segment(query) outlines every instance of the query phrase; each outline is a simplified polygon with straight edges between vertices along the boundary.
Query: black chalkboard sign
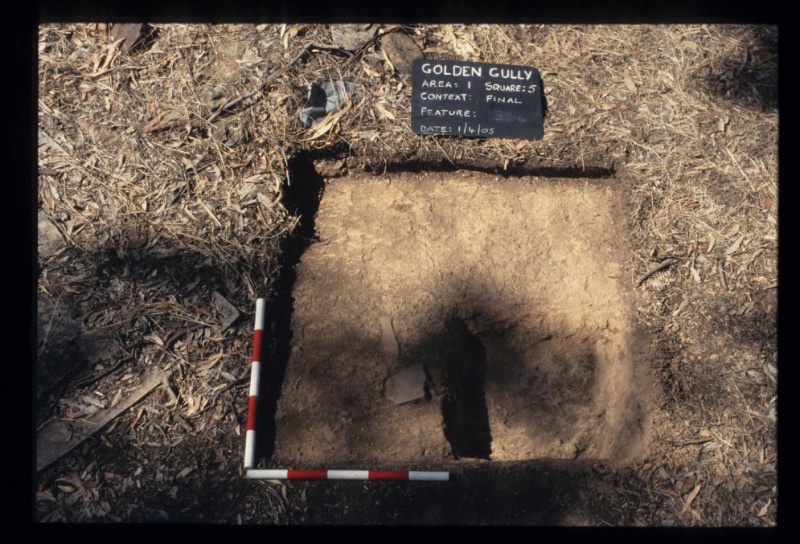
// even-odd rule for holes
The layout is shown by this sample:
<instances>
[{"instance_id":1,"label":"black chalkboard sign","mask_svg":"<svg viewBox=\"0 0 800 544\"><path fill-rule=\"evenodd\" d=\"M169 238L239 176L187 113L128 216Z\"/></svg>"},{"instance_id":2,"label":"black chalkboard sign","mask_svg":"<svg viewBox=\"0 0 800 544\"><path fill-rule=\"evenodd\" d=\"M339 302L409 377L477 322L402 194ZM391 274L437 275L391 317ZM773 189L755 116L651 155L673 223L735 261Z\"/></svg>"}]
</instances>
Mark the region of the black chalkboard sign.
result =
<instances>
[{"instance_id":1,"label":"black chalkboard sign","mask_svg":"<svg viewBox=\"0 0 800 544\"><path fill-rule=\"evenodd\" d=\"M412 75L412 130L417 134L425 134L472 137L494 137L536 140L543 138L543 105L542 84L539 72L535 67L458 61L416 59L413 64Z\"/></svg>"}]
</instances>

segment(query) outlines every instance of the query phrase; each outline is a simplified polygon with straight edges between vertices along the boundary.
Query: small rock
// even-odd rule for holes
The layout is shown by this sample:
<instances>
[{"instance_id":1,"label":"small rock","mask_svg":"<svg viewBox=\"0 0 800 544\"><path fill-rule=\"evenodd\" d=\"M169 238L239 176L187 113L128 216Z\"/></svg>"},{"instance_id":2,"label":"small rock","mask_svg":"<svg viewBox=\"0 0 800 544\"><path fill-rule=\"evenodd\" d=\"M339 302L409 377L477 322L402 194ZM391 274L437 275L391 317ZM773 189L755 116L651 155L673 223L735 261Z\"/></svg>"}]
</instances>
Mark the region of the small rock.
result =
<instances>
[{"instance_id":1,"label":"small rock","mask_svg":"<svg viewBox=\"0 0 800 544\"><path fill-rule=\"evenodd\" d=\"M236 308L218 292L214 291L212 294L212 301L222 316L222 330L225 330L234 324L241 314L237 308Z\"/></svg>"},{"instance_id":2,"label":"small rock","mask_svg":"<svg viewBox=\"0 0 800 544\"><path fill-rule=\"evenodd\" d=\"M426 377L425 372L421 364L416 364L401 370L387 379L385 387L385 394L388 399L397 405L425 398L425 383Z\"/></svg>"},{"instance_id":3,"label":"small rock","mask_svg":"<svg viewBox=\"0 0 800 544\"><path fill-rule=\"evenodd\" d=\"M389 34L382 38L381 43L382 48L387 57L394 67L396 71L402 74L410 74L412 71L412 63L416 59L425 57L422 50L413 39L406 34L398 31Z\"/></svg>"},{"instance_id":4,"label":"small rock","mask_svg":"<svg viewBox=\"0 0 800 544\"><path fill-rule=\"evenodd\" d=\"M378 25L372 24L332 24L330 26L332 41L336 46L346 50L353 51L359 48L371 40L375 35L378 29Z\"/></svg>"}]
</instances>

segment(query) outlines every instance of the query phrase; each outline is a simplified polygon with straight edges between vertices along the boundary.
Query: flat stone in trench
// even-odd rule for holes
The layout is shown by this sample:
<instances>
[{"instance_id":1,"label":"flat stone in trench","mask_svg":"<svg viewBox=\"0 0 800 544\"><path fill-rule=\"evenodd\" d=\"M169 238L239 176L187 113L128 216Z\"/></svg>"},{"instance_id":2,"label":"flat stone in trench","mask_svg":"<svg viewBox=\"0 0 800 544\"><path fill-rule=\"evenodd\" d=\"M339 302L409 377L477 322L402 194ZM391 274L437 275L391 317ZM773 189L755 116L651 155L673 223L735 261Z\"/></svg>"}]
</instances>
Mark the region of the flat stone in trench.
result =
<instances>
[{"instance_id":1,"label":"flat stone in trench","mask_svg":"<svg viewBox=\"0 0 800 544\"><path fill-rule=\"evenodd\" d=\"M405 368L394 374L387 380L385 388L386 397L395 404L398 405L425 398L425 384L426 376L422 364L416 364L409 367Z\"/></svg>"}]
</instances>

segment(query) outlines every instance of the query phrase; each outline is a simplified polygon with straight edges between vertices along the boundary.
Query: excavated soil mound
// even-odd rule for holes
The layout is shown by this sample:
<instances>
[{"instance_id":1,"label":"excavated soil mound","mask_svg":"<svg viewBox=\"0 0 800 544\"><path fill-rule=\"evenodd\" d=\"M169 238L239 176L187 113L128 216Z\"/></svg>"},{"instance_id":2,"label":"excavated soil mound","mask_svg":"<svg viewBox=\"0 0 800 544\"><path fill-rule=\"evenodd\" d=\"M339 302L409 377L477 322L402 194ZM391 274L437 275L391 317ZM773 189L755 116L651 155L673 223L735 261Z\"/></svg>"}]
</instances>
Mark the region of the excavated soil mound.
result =
<instances>
[{"instance_id":1,"label":"excavated soil mound","mask_svg":"<svg viewBox=\"0 0 800 544\"><path fill-rule=\"evenodd\" d=\"M295 467L432 467L460 459L519 460L584 457L617 460L635 455L644 437L647 401L635 321L627 292L632 284L621 191L612 180L510 178L467 172L347 177L327 181L315 222L318 239L302 256L293 293L292 345L275 417L276 435L274 457Z\"/></svg>"}]
</instances>

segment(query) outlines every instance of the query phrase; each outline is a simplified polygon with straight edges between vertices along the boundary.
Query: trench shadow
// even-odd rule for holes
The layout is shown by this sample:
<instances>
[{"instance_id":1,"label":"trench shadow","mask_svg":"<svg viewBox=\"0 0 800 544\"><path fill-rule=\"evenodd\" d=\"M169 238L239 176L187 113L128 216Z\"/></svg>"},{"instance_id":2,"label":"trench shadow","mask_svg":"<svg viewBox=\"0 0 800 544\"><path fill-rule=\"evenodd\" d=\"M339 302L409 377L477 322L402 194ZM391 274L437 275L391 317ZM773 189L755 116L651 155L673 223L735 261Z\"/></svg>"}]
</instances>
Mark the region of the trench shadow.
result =
<instances>
[{"instance_id":1,"label":"trench shadow","mask_svg":"<svg viewBox=\"0 0 800 544\"><path fill-rule=\"evenodd\" d=\"M451 316L444 325L448 336L443 354L444 378L444 390L441 403L445 437L451 447L454 459L468 458L489 459L491 454L491 435L484 386L486 378L486 348L470 331L463 320Z\"/></svg>"},{"instance_id":2,"label":"trench shadow","mask_svg":"<svg viewBox=\"0 0 800 544\"><path fill-rule=\"evenodd\" d=\"M294 305L292 293L297 277L296 269L304 252L317 238L315 230L315 219L324 191L324 178L316 171L311 154L300 154L289 161L291 182L283 190L283 203L288 212L300 218L296 230L282 242L282 262L274 293L265 303L265 325L266 341L262 343L262 377L259 386L256 420L259 426L254 448L256 464L261 459L270 457L274 454L276 435L276 413L292 343L292 320Z\"/></svg>"},{"instance_id":3,"label":"trench shadow","mask_svg":"<svg viewBox=\"0 0 800 544\"><path fill-rule=\"evenodd\" d=\"M425 172L439 172L450 173L462 170L500 176L504 178L537 177L568 179L609 179L615 177L615 172L613 168L597 166L582 166L554 167L538 166L532 167L521 164L511 164L506 168L499 166L486 166L478 164L471 165L455 164L444 161L439 162L421 161L420 160L401 163L392 163L385 165L385 173L410 173L419 174Z\"/></svg>"}]
</instances>

